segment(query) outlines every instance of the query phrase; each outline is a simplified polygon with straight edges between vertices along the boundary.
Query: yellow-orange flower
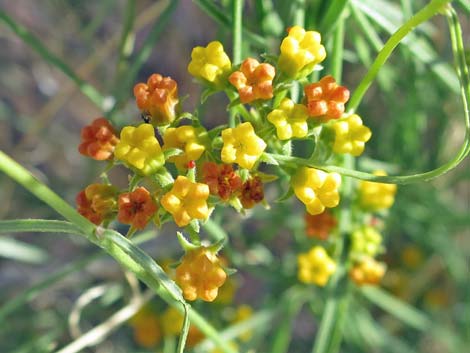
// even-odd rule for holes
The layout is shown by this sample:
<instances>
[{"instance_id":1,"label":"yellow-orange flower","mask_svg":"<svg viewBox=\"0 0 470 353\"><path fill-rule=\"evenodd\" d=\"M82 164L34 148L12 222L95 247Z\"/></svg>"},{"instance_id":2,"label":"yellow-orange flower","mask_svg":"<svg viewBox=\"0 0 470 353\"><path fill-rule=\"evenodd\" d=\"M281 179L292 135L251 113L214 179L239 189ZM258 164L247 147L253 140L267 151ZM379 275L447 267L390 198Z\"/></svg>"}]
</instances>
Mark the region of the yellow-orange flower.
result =
<instances>
[{"instance_id":1,"label":"yellow-orange flower","mask_svg":"<svg viewBox=\"0 0 470 353\"><path fill-rule=\"evenodd\" d=\"M227 277L226 273L220 265L217 255L204 246L197 249L189 251L185 254L180 264L176 269L176 283L182 288L185 299L192 301L198 298L211 302L217 297L219 287L223 285Z\"/></svg>"},{"instance_id":2,"label":"yellow-orange flower","mask_svg":"<svg viewBox=\"0 0 470 353\"><path fill-rule=\"evenodd\" d=\"M377 261L371 257L366 256L362 258L359 262L354 265L349 272L350 278L358 285L363 285L367 284L374 285L379 283L385 274L386 268L385 264Z\"/></svg>"},{"instance_id":3,"label":"yellow-orange flower","mask_svg":"<svg viewBox=\"0 0 470 353\"><path fill-rule=\"evenodd\" d=\"M108 120L102 117L95 119L92 123L81 130L81 142L78 148L80 154L87 156L96 160L105 160L110 159L113 155L114 148L119 141L112 126Z\"/></svg>"},{"instance_id":4,"label":"yellow-orange flower","mask_svg":"<svg viewBox=\"0 0 470 353\"><path fill-rule=\"evenodd\" d=\"M178 310L173 307L169 307L162 315L162 327L163 331L166 336L176 336L180 334L183 326L184 321L184 317ZM193 347L203 339L204 337L203 333L195 326L191 324L189 330L186 345L189 348Z\"/></svg>"},{"instance_id":5,"label":"yellow-orange flower","mask_svg":"<svg viewBox=\"0 0 470 353\"><path fill-rule=\"evenodd\" d=\"M314 117L320 117L325 120L336 119L340 118L344 112L344 104L349 100L350 92L346 87L338 85L332 76L329 75L324 77L318 82L307 85L304 88L305 95L307 100L307 104L309 116Z\"/></svg>"},{"instance_id":6,"label":"yellow-orange flower","mask_svg":"<svg viewBox=\"0 0 470 353\"><path fill-rule=\"evenodd\" d=\"M187 178L181 175L177 177L171 190L164 195L161 199L161 204L168 212L172 214L175 222L179 227L183 227L189 224L192 219L206 219L209 215L209 209L206 201L209 195L209 187L205 184L192 182Z\"/></svg>"},{"instance_id":7,"label":"yellow-orange flower","mask_svg":"<svg viewBox=\"0 0 470 353\"><path fill-rule=\"evenodd\" d=\"M222 44L217 41L212 41L205 47L198 46L193 49L191 55L192 60L188 66L188 70L190 74L197 78L200 78L220 86L230 71L231 67L231 62L228 56L225 52Z\"/></svg>"},{"instance_id":8,"label":"yellow-orange flower","mask_svg":"<svg viewBox=\"0 0 470 353\"><path fill-rule=\"evenodd\" d=\"M262 99L271 99L273 96L273 90L272 81L275 75L275 69L272 65L265 63L260 64L255 58L247 58L242 63L239 71L233 72L229 77L229 82L237 88L240 98L241 103L249 103L255 100Z\"/></svg>"},{"instance_id":9,"label":"yellow-orange flower","mask_svg":"<svg viewBox=\"0 0 470 353\"><path fill-rule=\"evenodd\" d=\"M367 255L373 257L379 253L382 249L382 237L380 233L373 227L366 226L358 229L352 232L351 237L351 252L356 255Z\"/></svg>"},{"instance_id":10,"label":"yellow-orange flower","mask_svg":"<svg viewBox=\"0 0 470 353\"><path fill-rule=\"evenodd\" d=\"M136 98L137 106L146 114L148 113L151 117L151 123L156 126L161 125L166 125L170 123L175 119L176 115L175 109L179 101L178 94L177 83L170 77L164 77L159 74L152 74L146 83L139 83L134 86L134 94Z\"/></svg>"},{"instance_id":11,"label":"yellow-orange flower","mask_svg":"<svg viewBox=\"0 0 470 353\"><path fill-rule=\"evenodd\" d=\"M115 149L115 154L116 158L125 162L131 167L135 168L139 172L145 175L149 175L155 172L163 166L165 162L163 153L159 143L155 136L154 127L150 124L142 124L137 127L129 126L124 127L121 132L121 139Z\"/></svg>"},{"instance_id":12,"label":"yellow-orange flower","mask_svg":"<svg viewBox=\"0 0 470 353\"><path fill-rule=\"evenodd\" d=\"M189 161L195 161L200 158L205 150L204 142L206 131L202 128L195 128L192 126L181 126L177 128L167 128L163 137L164 142L163 147L163 151L173 148L178 148L184 151L179 155L171 156L167 161L174 163L178 169L182 170L186 169Z\"/></svg>"},{"instance_id":13,"label":"yellow-orange flower","mask_svg":"<svg viewBox=\"0 0 470 353\"><path fill-rule=\"evenodd\" d=\"M234 128L228 128L222 131L222 137L224 144L221 153L221 158L224 163L237 163L241 168L251 169L264 151L266 147L266 143L261 138L257 136L251 123L245 122Z\"/></svg>"},{"instance_id":14,"label":"yellow-orange flower","mask_svg":"<svg viewBox=\"0 0 470 353\"><path fill-rule=\"evenodd\" d=\"M97 225L101 224L103 221L112 219L114 217L116 210L118 190L111 185L103 184L91 184L77 195L76 200L78 212L93 223Z\"/></svg>"},{"instance_id":15,"label":"yellow-orange flower","mask_svg":"<svg viewBox=\"0 0 470 353\"><path fill-rule=\"evenodd\" d=\"M154 312L150 309L148 307L144 307L131 318L129 322L133 329L133 334L135 342L139 345L146 348L152 348L156 346L161 340L161 331L160 324L158 318Z\"/></svg>"},{"instance_id":16,"label":"yellow-orange flower","mask_svg":"<svg viewBox=\"0 0 470 353\"><path fill-rule=\"evenodd\" d=\"M143 187L138 187L133 191L119 195L119 199L118 203L119 207L118 219L120 223L132 225L136 229L143 229L155 214L158 209L158 207L148 190Z\"/></svg>"},{"instance_id":17,"label":"yellow-orange flower","mask_svg":"<svg viewBox=\"0 0 470 353\"><path fill-rule=\"evenodd\" d=\"M312 283L321 286L325 286L331 276L336 270L336 264L328 255L325 249L319 246L312 247L309 252L300 254L298 256L298 277L301 282L306 283Z\"/></svg>"},{"instance_id":18,"label":"yellow-orange flower","mask_svg":"<svg viewBox=\"0 0 470 353\"><path fill-rule=\"evenodd\" d=\"M397 187L395 184L391 184L381 183L366 181L361 181L359 185L359 201L361 206L366 209L372 211L376 211L389 208L393 205ZM382 176L387 175L384 171L380 170L374 172L374 175Z\"/></svg>"},{"instance_id":19,"label":"yellow-orange flower","mask_svg":"<svg viewBox=\"0 0 470 353\"><path fill-rule=\"evenodd\" d=\"M369 128L363 125L361 118L358 115L354 114L337 121L332 125L335 131L335 139L333 147L333 152L340 154L345 154L347 153L356 156L361 155L364 150L366 142L371 138L372 134Z\"/></svg>"},{"instance_id":20,"label":"yellow-orange flower","mask_svg":"<svg viewBox=\"0 0 470 353\"><path fill-rule=\"evenodd\" d=\"M304 77L311 73L314 69L314 66L324 60L326 56L326 52L324 47L321 43L321 34L315 31L307 31L299 26L292 26L288 32L288 36L284 38L281 44L280 51L281 51L278 63L279 69L290 77Z\"/></svg>"},{"instance_id":21,"label":"yellow-orange flower","mask_svg":"<svg viewBox=\"0 0 470 353\"><path fill-rule=\"evenodd\" d=\"M308 115L307 108L302 104L296 104L288 98L284 98L281 103L278 109L275 109L267 115L267 120L275 125L278 137L282 140L286 140L295 137L302 138L306 136L308 132L308 127L307 123Z\"/></svg>"},{"instance_id":22,"label":"yellow-orange flower","mask_svg":"<svg viewBox=\"0 0 470 353\"><path fill-rule=\"evenodd\" d=\"M324 212L325 208L330 208L335 207L338 205L340 198L338 190L341 183L341 178L339 174L335 173L327 173L317 169L304 167L301 167L291 179L291 184L297 197L302 202L306 205L307 212L314 215Z\"/></svg>"}]
</instances>

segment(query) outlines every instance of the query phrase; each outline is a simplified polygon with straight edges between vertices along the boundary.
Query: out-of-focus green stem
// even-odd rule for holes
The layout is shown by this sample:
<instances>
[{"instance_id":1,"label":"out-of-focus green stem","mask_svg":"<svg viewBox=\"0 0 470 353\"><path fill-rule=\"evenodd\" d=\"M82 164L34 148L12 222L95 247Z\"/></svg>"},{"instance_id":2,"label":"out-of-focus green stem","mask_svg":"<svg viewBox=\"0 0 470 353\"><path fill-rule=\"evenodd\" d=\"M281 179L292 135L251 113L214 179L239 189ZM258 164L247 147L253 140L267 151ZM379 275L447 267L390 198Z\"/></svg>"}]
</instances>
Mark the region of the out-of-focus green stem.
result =
<instances>
[{"instance_id":1,"label":"out-of-focus green stem","mask_svg":"<svg viewBox=\"0 0 470 353\"><path fill-rule=\"evenodd\" d=\"M104 97L97 89L77 76L77 74L61 59L44 46L41 41L26 28L16 22L4 11L0 9L0 21L7 25L13 32L31 48L37 52L46 61L63 72L68 77L77 85L82 93L101 109L103 109Z\"/></svg>"},{"instance_id":2,"label":"out-of-focus green stem","mask_svg":"<svg viewBox=\"0 0 470 353\"><path fill-rule=\"evenodd\" d=\"M428 20L442 10L446 4L452 0L433 0L412 17L391 36L377 56L374 62L369 70L354 92L348 105L348 110L354 112L357 108L366 92L374 80L380 69L384 64L398 44L402 41L404 37L420 24Z\"/></svg>"},{"instance_id":3,"label":"out-of-focus green stem","mask_svg":"<svg viewBox=\"0 0 470 353\"><path fill-rule=\"evenodd\" d=\"M232 14L233 19L232 28L232 42L233 40L232 58L233 64L237 64L241 62L242 54L242 20L243 6L244 0L233 0L232 9Z\"/></svg>"}]
</instances>

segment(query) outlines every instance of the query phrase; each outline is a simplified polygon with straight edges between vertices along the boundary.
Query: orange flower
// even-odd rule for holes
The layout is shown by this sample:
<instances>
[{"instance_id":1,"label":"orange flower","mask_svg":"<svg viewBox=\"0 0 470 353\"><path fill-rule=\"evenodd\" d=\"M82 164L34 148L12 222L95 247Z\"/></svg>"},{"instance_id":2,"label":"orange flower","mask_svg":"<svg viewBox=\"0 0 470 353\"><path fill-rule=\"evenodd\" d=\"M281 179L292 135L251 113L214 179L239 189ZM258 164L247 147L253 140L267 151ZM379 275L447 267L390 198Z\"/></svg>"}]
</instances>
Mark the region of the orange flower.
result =
<instances>
[{"instance_id":1,"label":"orange flower","mask_svg":"<svg viewBox=\"0 0 470 353\"><path fill-rule=\"evenodd\" d=\"M133 334L135 342L140 346L147 348L152 348L156 346L161 340L162 334L158 318L154 312L148 307L144 307L132 317L129 323L133 328Z\"/></svg>"},{"instance_id":2,"label":"orange flower","mask_svg":"<svg viewBox=\"0 0 470 353\"><path fill-rule=\"evenodd\" d=\"M258 176L256 176L247 180L242 186L240 197L240 201L245 209L249 209L254 207L254 205L260 202L264 199L264 195L263 184L261 180Z\"/></svg>"},{"instance_id":3,"label":"orange flower","mask_svg":"<svg viewBox=\"0 0 470 353\"><path fill-rule=\"evenodd\" d=\"M226 201L236 192L241 188L242 184L240 176L236 174L233 169L232 165L226 164L217 165L216 163L212 162L206 162L203 166L203 178L204 182L209 186L210 193L214 195L218 195L222 200Z\"/></svg>"},{"instance_id":4,"label":"orange flower","mask_svg":"<svg viewBox=\"0 0 470 353\"><path fill-rule=\"evenodd\" d=\"M176 283L182 288L185 299L192 301L200 298L205 301L212 302L217 296L219 287L223 285L227 277L227 275L221 266L216 254L203 246L197 249L187 252L183 258L181 263L176 269Z\"/></svg>"},{"instance_id":5,"label":"orange flower","mask_svg":"<svg viewBox=\"0 0 470 353\"><path fill-rule=\"evenodd\" d=\"M336 227L337 221L334 217L329 211L325 210L322 214L312 215L307 212L305 215L306 231L306 236L317 238L321 240L326 240L328 237L332 229Z\"/></svg>"},{"instance_id":6,"label":"orange flower","mask_svg":"<svg viewBox=\"0 0 470 353\"><path fill-rule=\"evenodd\" d=\"M92 184L80 192L76 197L77 209L78 212L93 223L97 225L101 224L104 220L108 220L113 217L115 210L117 195L118 192L116 188L110 185L100 184Z\"/></svg>"},{"instance_id":7,"label":"orange flower","mask_svg":"<svg viewBox=\"0 0 470 353\"><path fill-rule=\"evenodd\" d=\"M348 101L350 94L349 90L346 87L338 85L332 76L329 75L322 78L319 82L308 85L304 87L305 95L307 99L307 106L310 117L323 117L327 120L340 118L344 111L344 104Z\"/></svg>"},{"instance_id":8,"label":"orange flower","mask_svg":"<svg viewBox=\"0 0 470 353\"><path fill-rule=\"evenodd\" d=\"M275 75L275 68L271 65L266 63L260 64L256 59L248 58L241 64L240 70L232 73L229 77L229 82L237 88L242 103L249 103L258 99L271 99L273 96L273 90L272 81Z\"/></svg>"},{"instance_id":9,"label":"orange flower","mask_svg":"<svg viewBox=\"0 0 470 353\"><path fill-rule=\"evenodd\" d=\"M177 83L170 77L164 77L159 74L152 74L148 79L147 84L143 83L139 83L134 86L134 95L135 95L138 108L147 113L152 117L151 122L154 125L165 125L170 123L175 119L176 115L175 108L179 101L178 94Z\"/></svg>"},{"instance_id":10,"label":"orange flower","mask_svg":"<svg viewBox=\"0 0 470 353\"><path fill-rule=\"evenodd\" d=\"M112 158L115 146L119 141L118 137L116 136L113 128L108 120L102 117L96 119L89 125L84 127L81 131L81 142L78 148L80 154L87 156L96 160L106 160Z\"/></svg>"},{"instance_id":11,"label":"orange flower","mask_svg":"<svg viewBox=\"0 0 470 353\"><path fill-rule=\"evenodd\" d=\"M133 191L119 195L118 206L119 211L118 215L118 219L121 223L128 224L137 229L144 229L157 210L157 205L151 196L148 190L143 187L139 187Z\"/></svg>"}]
</instances>

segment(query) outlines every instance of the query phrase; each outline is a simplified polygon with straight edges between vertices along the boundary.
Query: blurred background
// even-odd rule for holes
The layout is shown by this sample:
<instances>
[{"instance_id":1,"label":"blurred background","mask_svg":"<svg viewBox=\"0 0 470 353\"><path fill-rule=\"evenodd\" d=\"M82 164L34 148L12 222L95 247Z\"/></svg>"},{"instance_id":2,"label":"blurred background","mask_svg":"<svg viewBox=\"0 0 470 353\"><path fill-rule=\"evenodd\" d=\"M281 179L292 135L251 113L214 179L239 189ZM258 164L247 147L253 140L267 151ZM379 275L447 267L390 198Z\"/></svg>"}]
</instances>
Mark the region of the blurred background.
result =
<instances>
[{"instance_id":1,"label":"blurred background","mask_svg":"<svg viewBox=\"0 0 470 353\"><path fill-rule=\"evenodd\" d=\"M81 128L113 107L112 118L116 126L139 123L140 116L132 97L132 87L156 71L177 81L186 112L198 107L201 91L186 71L193 47L217 39L225 43L230 56L230 29L223 24L230 12L230 0L210 2L226 17L215 19L207 14L207 1L179 1L165 23L161 17L170 1L74 0L0 0L0 9L34 34L42 44L74 70L79 77L97 89L105 98L99 106L86 97L69 78L25 43L0 20L0 148L22 164L73 205L77 192L97 180L103 165L79 155L77 150ZM429 183L400 186L384 232L388 272L381 285L397 297L417 308L443 329L436 331L424 330L418 323L411 327L358 296L345 326L344 352L465 352L452 349L470 343L470 165L468 159L455 170ZM70 313L76 308L81 314L80 328L84 333L126 305L133 290L144 291L111 259L78 237L54 234L13 234L0 236L0 352L54 352L74 341L74 332L69 327ZM374 134L358 167L369 171L381 166L396 174L431 170L450 159L462 144L464 128L458 82L453 70L449 36L445 20L442 16L422 26L402 44L382 70L359 108L359 113ZM227 299L216 304L196 303L197 308L222 330L245 312L274 315L277 302L288 299L287 289L295 285L296 253L305 251L303 209L297 202L275 203L281 191L268 187L265 197L272 207L269 212L260 206L243 218L232 210L216 214L214 224L221 224L231 239L225 255L229 264L239 270L226 289ZM377 52L393 30L428 1L353 0L345 13L347 17L343 77L342 83L353 91L371 64ZM244 56L268 52L277 54L280 40L295 17L296 2L262 0L245 2L244 25L265 40L247 39L244 43ZM4 175L0 175L0 219L31 218L58 219L54 212ZM311 290L317 301L300 307L287 320L292 338L285 352L308 352L325 299L320 291ZM136 326L124 321L100 343L84 352L171 352L169 343L149 349L136 336ZM169 226L159 230L150 229L143 247L160 263L176 261L181 254L175 239L175 228ZM205 125L211 127L226 121L228 100L215 94L200 109ZM256 330L248 340L239 344L242 351L271 352L270 342L263 337L282 331L279 325L271 322ZM307 1L306 28L322 30L327 48L331 45L331 28L321 28L328 1ZM462 21L466 47L470 47L470 7L465 0L455 4ZM130 11L134 11L133 36L124 49L121 45L121 35ZM166 308L162 301L152 298L150 311L161 318ZM125 170L115 170L110 178L123 187L128 179ZM91 301L90 289L96 289L96 300L81 308L76 302L85 295ZM135 75L130 82L126 73L133 70ZM139 56L144 47L150 56ZM135 64L135 58L143 58L142 65ZM331 64L327 59L324 64L326 72Z\"/></svg>"}]
</instances>

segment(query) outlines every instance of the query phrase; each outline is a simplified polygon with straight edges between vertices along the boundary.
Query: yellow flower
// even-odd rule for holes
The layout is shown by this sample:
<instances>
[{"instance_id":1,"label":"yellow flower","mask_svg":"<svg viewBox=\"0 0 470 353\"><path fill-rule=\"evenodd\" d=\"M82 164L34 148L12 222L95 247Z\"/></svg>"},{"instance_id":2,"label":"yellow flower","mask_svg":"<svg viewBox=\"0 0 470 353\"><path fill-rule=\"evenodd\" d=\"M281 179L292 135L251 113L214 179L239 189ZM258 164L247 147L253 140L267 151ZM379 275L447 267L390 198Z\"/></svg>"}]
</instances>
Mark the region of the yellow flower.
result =
<instances>
[{"instance_id":1,"label":"yellow flower","mask_svg":"<svg viewBox=\"0 0 470 353\"><path fill-rule=\"evenodd\" d=\"M324 47L321 43L321 34L315 31L305 31L301 26L294 26L288 31L288 36L283 39L280 49L281 53L279 59L278 65L281 71L293 78L298 76L305 77L313 71L315 65L323 61L327 55Z\"/></svg>"},{"instance_id":2,"label":"yellow flower","mask_svg":"<svg viewBox=\"0 0 470 353\"><path fill-rule=\"evenodd\" d=\"M300 254L298 256L298 277L301 282L306 283L312 283L321 286L325 286L328 281L330 276L336 271L336 264L328 255L325 249L319 246L316 246L311 248L309 252Z\"/></svg>"},{"instance_id":3,"label":"yellow flower","mask_svg":"<svg viewBox=\"0 0 470 353\"><path fill-rule=\"evenodd\" d=\"M120 137L120 141L115 148L114 154L116 158L125 162L130 166L145 175L150 175L162 167L165 163L164 156L159 143L155 136L154 129L151 124L142 124L137 127L127 126L122 129Z\"/></svg>"},{"instance_id":4,"label":"yellow flower","mask_svg":"<svg viewBox=\"0 0 470 353\"><path fill-rule=\"evenodd\" d=\"M167 128L163 137L164 142L163 147L163 151L164 151L170 148L178 148L184 151L182 154L170 157L167 161L175 163L176 167L181 170L187 169L187 165L189 161L195 161L199 159L205 150L205 146L202 140L205 133L205 131L202 127L197 129L191 126L183 126L176 128Z\"/></svg>"},{"instance_id":5,"label":"yellow flower","mask_svg":"<svg viewBox=\"0 0 470 353\"><path fill-rule=\"evenodd\" d=\"M352 245L351 243L351 251L359 255L363 255L374 256L378 254L382 249L381 242L382 244L382 237L380 233L375 229L369 226L365 226L355 230L351 236Z\"/></svg>"},{"instance_id":6,"label":"yellow flower","mask_svg":"<svg viewBox=\"0 0 470 353\"><path fill-rule=\"evenodd\" d=\"M251 306L245 304L241 304L236 310L235 317L232 323L237 324L235 323L240 323L251 318L253 314L253 310ZM252 336L252 330L248 330L240 334L240 339L245 342L250 340Z\"/></svg>"},{"instance_id":7,"label":"yellow flower","mask_svg":"<svg viewBox=\"0 0 470 353\"><path fill-rule=\"evenodd\" d=\"M133 327L133 334L135 342L142 347L151 348L155 347L161 340L161 330L159 321L157 316L149 307L144 307L129 320L129 324Z\"/></svg>"},{"instance_id":8,"label":"yellow flower","mask_svg":"<svg viewBox=\"0 0 470 353\"><path fill-rule=\"evenodd\" d=\"M381 262L377 262L374 258L366 256L362 258L360 262L355 264L351 269L349 273L350 278L358 285L363 285L367 284L374 285L379 283L385 274L386 268L385 264Z\"/></svg>"},{"instance_id":9,"label":"yellow flower","mask_svg":"<svg viewBox=\"0 0 470 353\"><path fill-rule=\"evenodd\" d=\"M221 266L217 255L205 247L201 247L195 250L189 251L184 255L181 263L176 269L176 283L181 287L185 299L192 301L200 298L205 301L212 302L217 296L219 287L223 285L227 277L226 273Z\"/></svg>"},{"instance_id":10,"label":"yellow flower","mask_svg":"<svg viewBox=\"0 0 470 353\"><path fill-rule=\"evenodd\" d=\"M178 336L181 332L184 322L184 317L178 310L173 307L169 307L162 315L162 328L165 336ZM193 347L202 340L204 336L200 330L195 326L191 324L190 326L186 343L186 347L189 348Z\"/></svg>"},{"instance_id":11,"label":"yellow flower","mask_svg":"<svg viewBox=\"0 0 470 353\"><path fill-rule=\"evenodd\" d=\"M191 56L192 60L188 66L188 70L190 74L197 78L201 78L217 85L221 84L224 79L229 74L231 67L231 62L228 56L224 51L223 45L217 41L212 41L205 48L200 46L195 47L192 51Z\"/></svg>"},{"instance_id":12,"label":"yellow flower","mask_svg":"<svg viewBox=\"0 0 470 353\"><path fill-rule=\"evenodd\" d=\"M365 143L371 138L372 134L369 128L363 125L361 118L358 115L354 114L337 121L332 125L335 131L335 140L333 150L335 153L344 154L348 153L354 156L360 156L364 150Z\"/></svg>"},{"instance_id":13,"label":"yellow flower","mask_svg":"<svg viewBox=\"0 0 470 353\"><path fill-rule=\"evenodd\" d=\"M176 224L180 227L183 227L189 224L192 219L206 219L209 215L209 210L206 201L209 195L209 187L205 184L192 182L187 178L181 175L177 177L171 190L164 195L161 199L161 204L168 212L172 214Z\"/></svg>"},{"instance_id":14,"label":"yellow flower","mask_svg":"<svg viewBox=\"0 0 470 353\"><path fill-rule=\"evenodd\" d=\"M241 124L234 128L228 128L222 131L222 137L224 144L221 153L221 158L224 163L237 163L241 168L251 169L264 151L266 147L266 143L259 137L255 134L253 126L248 122Z\"/></svg>"},{"instance_id":15,"label":"yellow flower","mask_svg":"<svg viewBox=\"0 0 470 353\"><path fill-rule=\"evenodd\" d=\"M280 104L279 108L274 110L267 115L267 120L275 125L279 139L284 140L290 139L294 137L302 138L306 136L308 132L308 127L307 123L308 115L307 106L300 104L296 104L288 98L284 98Z\"/></svg>"},{"instance_id":16,"label":"yellow flower","mask_svg":"<svg viewBox=\"0 0 470 353\"><path fill-rule=\"evenodd\" d=\"M361 181L359 185L359 197L360 205L364 208L371 211L375 211L383 209L388 209L393 205L397 187L395 184L389 184L366 181ZM387 175L384 171L380 170L374 172L374 175L381 176Z\"/></svg>"},{"instance_id":17,"label":"yellow flower","mask_svg":"<svg viewBox=\"0 0 470 353\"><path fill-rule=\"evenodd\" d=\"M341 178L339 174L335 173L327 173L317 169L304 167L301 167L291 179L291 184L298 199L306 205L307 212L313 215L323 213L326 207L330 208L335 207L338 205L340 198L338 190L341 183Z\"/></svg>"}]
</instances>

